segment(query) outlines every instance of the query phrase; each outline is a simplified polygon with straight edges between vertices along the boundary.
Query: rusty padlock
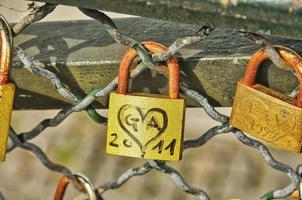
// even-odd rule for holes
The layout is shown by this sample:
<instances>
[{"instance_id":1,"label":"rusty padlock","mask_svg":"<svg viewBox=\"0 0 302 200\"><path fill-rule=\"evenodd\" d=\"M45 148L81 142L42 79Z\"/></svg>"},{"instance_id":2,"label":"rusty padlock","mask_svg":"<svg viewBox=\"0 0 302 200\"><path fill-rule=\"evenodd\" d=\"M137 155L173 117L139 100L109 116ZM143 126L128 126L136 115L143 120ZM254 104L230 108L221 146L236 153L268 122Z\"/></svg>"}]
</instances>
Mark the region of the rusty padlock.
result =
<instances>
[{"instance_id":1,"label":"rusty padlock","mask_svg":"<svg viewBox=\"0 0 302 200\"><path fill-rule=\"evenodd\" d=\"M88 200L101 200L102 198L97 192L95 188L88 178L85 176L81 174L74 174L74 178L75 177L78 184L83 192L85 192L88 196ZM70 180L65 176L63 176L60 180L57 186L55 193L54 200L63 200L68 184L69 186Z\"/></svg>"},{"instance_id":2,"label":"rusty padlock","mask_svg":"<svg viewBox=\"0 0 302 200\"><path fill-rule=\"evenodd\" d=\"M108 124L106 152L112 154L150 159L163 160L180 160L182 155L182 151L185 111L185 100L179 97L179 67L175 56L167 60L169 79L169 92L168 96L140 93L127 93L128 89L129 67L138 54L133 49L129 49L122 58L119 68L118 83L117 91L110 94ZM143 45L152 53L162 52L168 49L164 46L154 42L144 42Z\"/></svg>"},{"instance_id":3,"label":"rusty padlock","mask_svg":"<svg viewBox=\"0 0 302 200\"><path fill-rule=\"evenodd\" d=\"M7 22L4 17L0 15L0 161L4 161L5 158L8 135L10 124L12 110L14 97L15 85L12 83L8 83L10 69L11 65L12 57L12 47L13 49L12 34L10 28Z\"/></svg>"},{"instance_id":4,"label":"rusty padlock","mask_svg":"<svg viewBox=\"0 0 302 200\"><path fill-rule=\"evenodd\" d=\"M290 68L295 71L300 78L300 89L296 99L287 96L279 92L259 84L255 84L255 80L256 74L262 62L269 58L264 49L259 50L250 58L243 80L238 81L230 121L231 125L254 136L277 146L283 149L292 151L297 153L301 153L302 137L302 89L301 84L302 78L302 58L295 52L285 47L276 46L276 48L281 57Z\"/></svg>"}]
</instances>

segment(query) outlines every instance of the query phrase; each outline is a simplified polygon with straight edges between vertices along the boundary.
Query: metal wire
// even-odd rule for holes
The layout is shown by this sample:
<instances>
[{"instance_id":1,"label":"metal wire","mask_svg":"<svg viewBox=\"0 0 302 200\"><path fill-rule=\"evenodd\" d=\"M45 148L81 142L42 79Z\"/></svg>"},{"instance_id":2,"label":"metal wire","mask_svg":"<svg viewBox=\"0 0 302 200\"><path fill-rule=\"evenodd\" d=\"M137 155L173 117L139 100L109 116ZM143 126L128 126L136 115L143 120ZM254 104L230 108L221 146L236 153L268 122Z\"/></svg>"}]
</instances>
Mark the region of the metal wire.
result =
<instances>
[{"instance_id":1,"label":"metal wire","mask_svg":"<svg viewBox=\"0 0 302 200\"><path fill-rule=\"evenodd\" d=\"M35 155L44 165L46 167L50 170L59 172L71 179L74 180L75 180L70 170L65 167L54 163L50 161L45 153L37 146L31 143L25 142L20 140L14 130L11 127L9 135L10 138L16 146L22 148L22 149L30 151L35 154Z\"/></svg>"},{"instance_id":2,"label":"metal wire","mask_svg":"<svg viewBox=\"0 0 302 200\"><path fill-rule=\"evenodd\" d=\"M55 9L57 5L55 4L51 4L47 3L37 9L36 11L26 16L17 23L16 23L12 29L13 36L16 36L22 32L26 27L35 22L39 21L45 17Z\"/></svg>"},{"instance_id":3,"label":"metal wire","mask_svg":"<svg viewBox=\"0 0 302 200\"><path fill-rule=\"evenodd\" d=\"M5 199L1 192L0 193L0 200L5 200Z\"/></svg>"},{"instance_id":4,"label":"metal wire","mask_svg":"<svg viewBox=\"0 0 302 200\"><path fill-rule=\"evenodd\" d=\"M66 167L57 164L48 159L45 153L37 145L27 142L40 135L47 128L56 126L63 122L70 114L84 110L88 112L92 119L100 123L106 124L106 119L96 113L91 104L97 97L106 96L116 88L117 81L117 77L110 82L106 87L93 90L80 100L77 95L68 90L54 73L44 68L39 67L24 51L22 48L15 46L15 56L23 63L25 68L36 75L41 76L49 80L56 89L60 95L69 100L74 104L63 109L53 118L43 120L30 131L17 134L12 127L9 134L11 141L8 145L7 153L18 147L33 153L42 164L50 170L60 173L72 180L75 180L72 172ZM265 194L261 199L263 200L283 198L288 196L296 189L299 182L298 174L289 166L274 159L265 145L258 141L248 137L241 131L232 127L228 122L230 118L218 112L208 101L204 96L195 91L188 88L181 83L181 91L183 95L194 100L200 104L208 115L214 120L221 123L221 125L213 127L193 140L188 140L184 142L184 150L200 147L217 135L224 134L232 134L243 144L251 147L258 151L269 166L276 170L285 173L289 178L291 182L284 188L272 191ZM116 42L134 48L138 53L142 61L131 73L131 78L136 77L146 69L155 67L157 62L162 61L175 54L178 50L186 45L193 44L202 40L214 30L214 27L204 26L192 36L177 39L168 49L167 51L150 56L141 44L137 41L122 34L116 26L111 18L101 12L93 10L80 8L83 13L101 22L105 27L108 32ZM103 184L96 189L100 195L109 190L117 189L121 187L132 178L136 176L141 176L146 174L153 170L166 174L170 177L181 190L188 193L196 196L201 200L209 200L210 198L206 192L201 189L190 186L179 172L162 161L148 161L141 167L129 169L121 175L114 181ZM35 12L25 17L12 28L15 36L21 32L29 25L34 22L41 20L55 9L56 5L47 3ZM279 67L283 68L282 60L278 54L269 42L259 35L248 32L240 32L243 36L259 44L267 45L266 49L270 57ZM0 192L0 200L4 199Z\"/></svg>"}]
</instances>

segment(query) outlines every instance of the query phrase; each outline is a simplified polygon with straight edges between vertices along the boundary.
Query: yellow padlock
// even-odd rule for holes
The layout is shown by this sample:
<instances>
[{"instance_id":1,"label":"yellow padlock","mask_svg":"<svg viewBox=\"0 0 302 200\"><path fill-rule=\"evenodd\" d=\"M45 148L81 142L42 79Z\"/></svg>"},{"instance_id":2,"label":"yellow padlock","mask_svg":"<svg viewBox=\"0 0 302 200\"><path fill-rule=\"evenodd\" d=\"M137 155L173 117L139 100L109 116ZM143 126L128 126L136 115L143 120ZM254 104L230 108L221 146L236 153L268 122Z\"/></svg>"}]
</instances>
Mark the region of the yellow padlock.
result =
<instances>
[{"instance_id":1,"label":"yellow padlock","mask_svg":"<svg viewBox=\"0 0 302 200\"><path fill-rule=\"evenodd\" d=\"M179 67L175 56L167 60L169 79L169 92L168 97L160 95L132 93L127 93L128 89L129 67L133 60L137 57L137 53L133 49L129 49L123 57L119 67L118 86L117 91L110 94L108 124L106 152L112 154L150 159L163 160L180 160L182 156L183 137L185 113L185 100L179 97ZM152 42L143 42L144 46L152 53L163 52L168 48L158 43Z\"/></svg>"},{"instance_id":2,"label":"yellow padlock","mask_svg":"<svg viewBox=\"0 0 302 200\"><path fill-rule=\"evenodd\" d=\"M264 49L259 50L250 58L243 80L238 81L230 121L231 125L248 133L254 136L277 146L283 149L299 153L301 152L302 138L302 89L301 85L302 65L302 59L298 54L287 48L278 46L276 48L281 57L288 66L295 70L300 79L300 90L296 99L287 96L279 92L266 87L260 84L255 84L256 73L262 62L269 58Z\"/></svg>"},{"instance_id":3,"label":"yellow padlock","mask_svg":"<svg viewBox=\"0 0 302 200\"><path fill-rule=\"evenodd\" d=\"M299 190L296 190L292 193L291 198L292 196L292 200L301 200L300 195L300 194Z\"/></svg>"},{"instance_id":4,"label":"yellow padlock","mask_svg":"<svg viewBox=\"0 0 302 200\"><path fill-rule=\"evenodd\" d=\"M297 189L291 194L292 200L301 200L302 198L301 194L302 188L301 176L302 174L302 165L298 165L296 171L299 177L299 183Z\"/></svg>"},{"instance_id":5,"label":"yellow padlock","mask_svg":"<svg viewBox=\"0 0 302 200\"><path fill-rule=\"evenodd\" d=\"M10 124L11 116L13 105L15 86L14 84L8 82L10 69L11 65L13 44L12 39L12 34L9 26L7 22L4 17L0 15L0 161L4 161L5 158L8 135Z\"/></svg>"}]
</instances>

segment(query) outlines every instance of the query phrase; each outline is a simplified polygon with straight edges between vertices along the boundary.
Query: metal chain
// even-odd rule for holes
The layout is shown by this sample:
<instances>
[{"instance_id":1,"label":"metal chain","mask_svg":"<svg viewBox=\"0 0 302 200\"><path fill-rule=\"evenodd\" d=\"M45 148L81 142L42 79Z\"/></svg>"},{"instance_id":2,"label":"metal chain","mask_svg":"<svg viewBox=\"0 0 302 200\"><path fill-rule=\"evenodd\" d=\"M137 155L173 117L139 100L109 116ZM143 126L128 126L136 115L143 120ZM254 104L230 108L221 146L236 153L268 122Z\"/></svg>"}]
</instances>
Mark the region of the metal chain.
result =
<instances>
[{"instance_id":1,"label":"metal chain","mask_svg":"<svg viewBox=\"0 0 302 200\"><path fill-rule=\"evenodd\" d=\"M73 105L63 109L54 117L49 119L45 119L35 126L31 131L17 134L12 127L10 129L9 136L11 141L8 145L7 153L18 147L31 152L50 170L58 172L72 180L76 180L72 172L66 167L57 164L48 159L45 153L37 145L27 142L39 135L47 128L56 126L63 122L71 113L86 110L91 118L99 123L106 124L107 119L101 116L91 107L91 103L98 97L107 95L116 88L117 81L117 77L110 82L106 87L93 90L85 98L78 98L75 94L68 90L54 73L46 69L41 67L27 55L21 47L14 47L15 57L21 61L26 69L37 75L48 79L61 96L73 102ZM299 182L298 174L289 166L274 159L265 145L258 141L248 137L241 131L232 127L228 122L230 118L222 114L215 110L204 96L195 91L188 88L181 82L181 91L183 95L196 101L214 121L221 122L221 125L213 127L193 140L188 140L184 142L184 150L200 147L204 145L216 135L225 134L233 134L241 143L251 147L259 151L263 158L269 166L287 175L291 181L285 188L266 193L261 199L264 200L284 198L288 196L296 189ZM194 35L177 39L165 52L153 54L151 57L142 45L137 41L131 38L124 36L115 25L112 19L102 12L88 9L78 8L85 14L101 22L112 37L116 42L135 49L142 61L131 73L129 77L133 78L137 76L147 68L153 68L157 66L157 62L165 60L175 54L178 50L186 45L194 44L202 40L214 30L214 27L204 26L199 30ZM148 161L141 167L129 169L114 181L98 186L97 190L100 195L109 190L118 189L133 177L145 175L153 169L159 172L169 175L178 187L185 192L196 196L201 200L209 200L210 198L205 191L189 185L179 172L162 161ZM12 28L15 36L22 32L26 27L32 23L40 20L49 14L56 8L55 4L46 3L37 10L24 18ZM278 67L284 68L282 60L274 48L265 38L253 33L241 31L241 34L248 39L259 44L265 45L265 49L272 60ZM4 199L0 192L0 200Z\"/></svg>"}]
</instances>

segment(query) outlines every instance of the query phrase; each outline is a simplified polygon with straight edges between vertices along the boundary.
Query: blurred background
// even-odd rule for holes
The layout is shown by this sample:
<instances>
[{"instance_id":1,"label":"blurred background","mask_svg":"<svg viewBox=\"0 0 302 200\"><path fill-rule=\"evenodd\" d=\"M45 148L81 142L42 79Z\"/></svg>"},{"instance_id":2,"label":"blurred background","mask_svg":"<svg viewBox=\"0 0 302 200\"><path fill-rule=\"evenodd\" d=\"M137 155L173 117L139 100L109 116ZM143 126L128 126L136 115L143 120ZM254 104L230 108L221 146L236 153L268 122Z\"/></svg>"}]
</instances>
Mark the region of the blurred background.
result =
<instances>
[{"instance_id":1,"label":"blurred background","mask_svg":"<svg viewBox=\"0 0 302 200\"><path fill-rule=\"evenodd\" d=\"M185 151L182 161L168 164L179 170L187 182L206 191L214 200L235 198L246 199L256 199L267 192L276 189L285 187L289 182L287 176L269 167L258 152L238 142L232 134L224 134L216 137L200 148ZM81 172L88 176L96 186L116 179L129 168L142 166L145 160L132 158L109 155L105 153L106 127L95 123L85 113L81 112L73 114L57 127L47 129L38 137L31 141L41 147L47 154L50 160L66 166L74 172ZM31 153L17 149L7 155L5 163L0 163L0 190L8 200L15 200L20 199L25 200L52 199L58 181L61 176L57 173L47 170ZM104 195L105 199L131 199L135 200L142 199L148 200L163 199L192 200L197 198L181 191L168 176L156 171L152 171L146 175L133 178L118 190L107 191ZM17 132L24 132L29 131L37 125L42 120L55 116L60 110L32 110L27 111L13 111L12 126ZM187 113L185 135L185 139L197 138L208 129L217 124L207 116L202 108L188 108ZM9 0L0 0L0 12L12 23L17 21L27 14L27 1ZM41 21L50 21L84 19L89 19L75 8L66 6L59 6L54 12ZM268 144L270 151L276 159L289 165L294 168L302 162L301 155L279 150ZM70 199L78 194L77 193L71 186L65 199ZM122 18L131 16L112 13L106 13L113 18ZM230 115L230 108L216 108L221 112ZM106 115L107 110L97 110Z\"/></svg>"}]
</instances>

